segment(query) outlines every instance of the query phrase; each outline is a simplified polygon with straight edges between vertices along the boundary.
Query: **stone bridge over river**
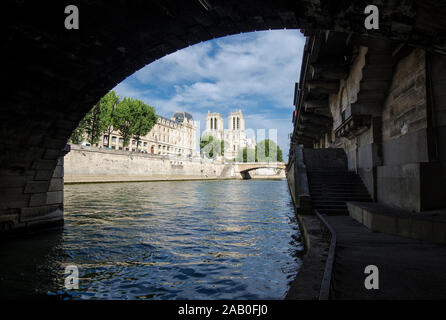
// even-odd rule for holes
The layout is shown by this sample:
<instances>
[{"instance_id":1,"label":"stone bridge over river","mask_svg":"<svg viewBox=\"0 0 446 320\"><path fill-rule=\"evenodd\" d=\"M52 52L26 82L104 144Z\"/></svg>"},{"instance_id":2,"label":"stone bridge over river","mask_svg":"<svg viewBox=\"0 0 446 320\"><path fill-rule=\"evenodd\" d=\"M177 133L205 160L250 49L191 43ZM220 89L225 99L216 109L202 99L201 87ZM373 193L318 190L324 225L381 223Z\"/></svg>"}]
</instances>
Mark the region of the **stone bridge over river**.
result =
<instances>
[{"instance_id":1,"label":"stone bridge over river","mask_svg":"<svg viewBox=\"0 0 446 320\"><path fill-rule=\"evenodd\" d=\"M66 30L64 8L73 1L20 1L2 0L3 51L5 55L2 76L8 81L4 84L0 120L0 229L7 231L22 227L40 226L50 223L63 223L63 151L69 137L80 121L100 98L124 79L142 67L168 54L199 42L243 32L288 28L301 29L306 36L313 36L318 30L344 32L349 35L342 43L360 42L363 46L370 44L371 35L376 39L389 39L440 53L446 52L445 6L439 1L375 1L380 11L379 30L364 30L365 2L322 0L286 0L264 1L254 0L140 1L74 1L80 12L79 30ZM321 81L308 84L308 89L326 91L327 83ZM314 68L332 65L338 63L329 59ZM326 33L324 39L331 39L331 33Z\"/></svg>"},{"instance_id":2,"label":"stone bridge over river","mask_svg":"<svg viewBox=\"0 0 446 320\"><path fill-rule=\"evenodd\" d=\"M249 171L262 168L271 168L280 169L284 170L286 168L286 164L283 162L238 162L240 163L235 163L235 171L241 174L242 178L244 179L248 179L250 178Z\"/></svg>"}]
</instances>

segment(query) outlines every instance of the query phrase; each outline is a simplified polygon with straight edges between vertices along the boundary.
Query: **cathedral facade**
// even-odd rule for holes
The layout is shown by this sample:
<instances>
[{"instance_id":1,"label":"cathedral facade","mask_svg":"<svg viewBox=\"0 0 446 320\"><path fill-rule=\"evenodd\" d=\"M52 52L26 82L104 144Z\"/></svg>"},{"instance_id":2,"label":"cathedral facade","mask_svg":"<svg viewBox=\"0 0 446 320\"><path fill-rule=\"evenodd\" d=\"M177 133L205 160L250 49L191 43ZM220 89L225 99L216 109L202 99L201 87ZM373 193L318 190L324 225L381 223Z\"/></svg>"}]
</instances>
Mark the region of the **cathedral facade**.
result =
<instances>
[{"instance_id":1,"label":"cathedral facade","mask_svg":"<svg viewBox=\"0 0 446 320\"><path fill-rule=\"evenodd\" d=\"M254 148L256 144L255 138L247 138L245 126L245 120L242 111L238 110L229 114L228 121L228 129L224 129L224 123L222 115L219 113L208 111L206 119L206 129L202 136L207 135L212 136L216 139L224 141L224 157L231 160L237 157L239 150L245 148Z\"/></svg>"}]
</instances>

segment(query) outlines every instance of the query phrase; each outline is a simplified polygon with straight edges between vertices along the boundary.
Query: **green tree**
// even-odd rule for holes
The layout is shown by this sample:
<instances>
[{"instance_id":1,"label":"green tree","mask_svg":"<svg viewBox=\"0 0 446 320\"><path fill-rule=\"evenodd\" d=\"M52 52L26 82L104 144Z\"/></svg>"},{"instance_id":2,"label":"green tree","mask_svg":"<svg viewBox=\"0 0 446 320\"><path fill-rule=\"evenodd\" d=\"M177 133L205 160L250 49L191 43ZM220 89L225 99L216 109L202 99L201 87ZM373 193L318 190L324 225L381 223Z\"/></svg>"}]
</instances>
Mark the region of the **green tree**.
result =
<instances>
[{"instance_id":1,"label":"green tree","mask_svg":"<svg viewBox=\"0 0 446 320\"><path fill-rule=\"evenodd\" d=\"M103 133L110 129L112 122L113 107L117 102L120 98L112 91L101 98L86 115L83 120L82 126L87 136L87 140L92 144L98 143L99 139Z\"/></svg>"},{"instance_id":2,"label":"green tree","mask_svg":"<svg viewBox=\"0 0 446 320\"><path fill-rule=\"evenodd\" d=\"M224 149L225 145L224 140L220 140L216 139L211 135L203 135L200 139L200 148L201 152L205 154L208 158L213 158L217 155L224 155Z\"/></svg>"},{"instance_id":3,"label":"green tree","mask_svg":"<svg viewBox=\"0 0 446 320\"><path fill-rule=\"evenodd\" d=\"M132 106L130 110L130 115L134 121L131 130L132 135L134 136L137 141L137 150L138 148L141 136L145 136L153 127L156 123L157 119L154 108L150 106L139 100L132 100Z\"/></svg>"},{"instance_id":4,"label":"green tree","mask_svg":"<svg viewBox=\"0 0 446 320\"><path fill-rule=\"evenodd\" d=\"M256 162L257 160L256 154L256 150L257 149L244 147L245 148L239 149L236 159L237 162Z\"/></svg>"},{"instance_id":5,"label":"green tree","mask_svg":"<svg viewBox=\"0 0 446 320\"><path fill-rule=\"evenodd\" d=\"M276 161L282 162L283 160L283 153L279 146L273 141L269 139L267 139L260 141L256 146L256 161L263 162L278 162Z\"/></svg>"},{"instance_id":6,"label":"green tree","mask_svg":"<svg viewBox=\"0 0 446 320\"><path fill-rule=\"evenodd\" d=\"M108 136L107 147L110 147L110 136L112 131L114 119L114 110L116 106L119 102L119 96L113 91L111 91L105 95L100 101L100 103L103 108L103 120L106 126L106 132L108 132Z\"/></svg>"},{"instance_id":7,"label":"green tree","mask_svg":"<svg viewBox=\"0 0 446 320\"><path fill-rule=\"evenodd\" d=\"M129 98L125 98L117 104L113 113L113 125L119 132L123 139L124 146L128 146L131 138L133 137L139 142L141 137L147 134L153 127L157 120L154 108L137 99Z\"/></svg>"},{"instance_id":8,"label":"green tree","mask_svg":"<svg viewBox=\"0 0 446 320\"><path fill-rule=\"evenodd\" d=\"M113 127L118 130L123 139L123 145L128 146L132 133L131 129L133 125L133 122L131 118L131 111L130 113L131 105L131 101L127 98L125 98L119 102L114 109L113 116Z\"/></svg>"}]
</instances>

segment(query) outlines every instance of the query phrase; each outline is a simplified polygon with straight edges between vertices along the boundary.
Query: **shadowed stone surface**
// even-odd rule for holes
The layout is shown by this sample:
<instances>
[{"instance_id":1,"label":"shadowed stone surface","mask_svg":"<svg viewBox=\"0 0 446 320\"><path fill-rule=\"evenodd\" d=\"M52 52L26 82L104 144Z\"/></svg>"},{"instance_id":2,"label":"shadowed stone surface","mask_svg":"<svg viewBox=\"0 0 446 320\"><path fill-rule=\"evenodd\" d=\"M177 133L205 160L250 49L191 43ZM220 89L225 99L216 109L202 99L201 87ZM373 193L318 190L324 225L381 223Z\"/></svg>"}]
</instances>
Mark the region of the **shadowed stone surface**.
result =
<instances>
[{"instance_id":1,"label":"shadowed stone surface","mask_svg":"<svg viewBox=\"0 0 446 320\"><path fill-rule=\"evenodd\" d=\"M125 78L145 65L170 53L196 43L218 37L250 31L289 28L301 28L307 36L317 29L322 29L353 32L381 37L386 37L442 52L446 49L444 13L445 7L429 1L406 1L402 4L391 2L379 2L380 16L380 29L368 32L364 28L364 5L354 1L309 0L293 1L250 1L217 0L180 2L176 1L81 1L25 1L3 1L1 6L4 41L5 65L2 70L3 78L7 80L2 101L0 140L0 225L7 229L18 224L22 209L31 208L44 202L44 196L30 197L36 193L56 192L54 182L49 184L59 158L70 134L90 108L109 90ZM76 5L79 9L79 30L66 30L64 26L65 15L64 10L66 5ZM47 204L38 207L41 212L50 212L53 207L46 206L61 198L61 194L47 194Z\"/></svg>"},{"instance_id":2,"label":"shadowed stone surface","mask_svg":"<svg viewBox=\"0 0 446 320\"><path fill-rule=\"evenodd\" d=\"M446 274L443 269L446 262L446 246L430 244L419 241L386 234L373 232L347 216L341 217L326 217L326 219L337 233L336 255L334 269L334 289L331 294L331 299L446 299L446 293L444 289L446 285ZM365 277L364 270L367 265L376 265L379 270L379 290L367 290L364 286Z\"/></svg>"}]
</instances>

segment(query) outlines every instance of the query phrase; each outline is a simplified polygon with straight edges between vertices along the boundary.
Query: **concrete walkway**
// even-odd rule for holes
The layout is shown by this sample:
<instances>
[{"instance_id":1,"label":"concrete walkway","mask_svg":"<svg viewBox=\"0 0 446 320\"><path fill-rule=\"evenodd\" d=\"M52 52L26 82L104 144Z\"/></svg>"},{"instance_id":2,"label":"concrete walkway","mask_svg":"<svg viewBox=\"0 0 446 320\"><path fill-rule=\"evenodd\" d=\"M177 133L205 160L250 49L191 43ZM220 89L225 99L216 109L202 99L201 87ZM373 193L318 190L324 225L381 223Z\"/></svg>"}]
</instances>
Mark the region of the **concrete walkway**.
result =
<instances>
[{"instance_id":1,"label":"concrete walkway","mask_svg":"<svg viewBox=\"0 0 446 320\"><path fill-rule=\"evenodd\" d=\"M327 221L336 231L337 237L336 258L334 268L333 288L331 295L331 299L446 299L446 245L438 245L392 235L374 232L364 226L348 216L327 216ZM367 276L364 272L366 265L376 265L379 270L379 290L365 290L364 281Z\"/></svg>"}]
</instances>

